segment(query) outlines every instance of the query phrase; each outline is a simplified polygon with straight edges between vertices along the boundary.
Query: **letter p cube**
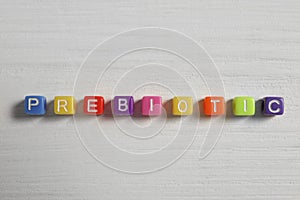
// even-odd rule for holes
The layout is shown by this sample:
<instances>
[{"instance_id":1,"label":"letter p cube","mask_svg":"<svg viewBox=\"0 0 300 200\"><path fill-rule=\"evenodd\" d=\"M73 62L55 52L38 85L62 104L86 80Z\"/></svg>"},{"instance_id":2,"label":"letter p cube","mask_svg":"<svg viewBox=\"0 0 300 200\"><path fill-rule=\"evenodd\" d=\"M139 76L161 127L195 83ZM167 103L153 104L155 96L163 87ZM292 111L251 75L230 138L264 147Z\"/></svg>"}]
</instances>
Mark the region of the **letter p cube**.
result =
<instances>
[{"instance_id":1,"label":"letter p cube","mask_svg":"<svg viewBox=\"0 0 300 200\"><path fill-rule=\"evenodd\" d=\"M25 99L24 105L25 113L29 115L44 115L46 112L46 98L43 96L26 96Z\"/></svg>"}]
</instances>

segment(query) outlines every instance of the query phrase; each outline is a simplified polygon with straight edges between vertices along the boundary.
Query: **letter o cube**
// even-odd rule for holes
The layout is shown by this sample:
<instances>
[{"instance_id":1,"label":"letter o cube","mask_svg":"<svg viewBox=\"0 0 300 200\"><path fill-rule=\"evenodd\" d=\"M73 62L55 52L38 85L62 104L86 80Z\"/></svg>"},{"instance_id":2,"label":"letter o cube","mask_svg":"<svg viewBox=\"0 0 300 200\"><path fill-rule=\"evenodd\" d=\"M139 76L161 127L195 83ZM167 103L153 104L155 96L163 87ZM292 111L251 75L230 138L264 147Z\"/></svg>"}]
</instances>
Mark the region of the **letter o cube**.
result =
<instances>
[{"instance_id":1,"label":"letter o cube","mask_svg":"<svg viewBox=\"0 0 300 200\"><path fill-rule=\"evenodd\" d=\"M113 107L114 115L124 115L126 116L135 114L134 113L134 100L133 96L115 96L114 99L113 103Z\"/></svg>"},{"instance_id":2,"label":"letter o cube","mask_svg":"<svg viewBox=\"0 0 300 200\"><path fill-rule=\"evenodd\" d=\"M173 102L172 111L173 115L179 116L184 115L192 115L193 111L193 101L192 97L182 96L178 96L173 98Z\"/></svg>"}]
</instances>

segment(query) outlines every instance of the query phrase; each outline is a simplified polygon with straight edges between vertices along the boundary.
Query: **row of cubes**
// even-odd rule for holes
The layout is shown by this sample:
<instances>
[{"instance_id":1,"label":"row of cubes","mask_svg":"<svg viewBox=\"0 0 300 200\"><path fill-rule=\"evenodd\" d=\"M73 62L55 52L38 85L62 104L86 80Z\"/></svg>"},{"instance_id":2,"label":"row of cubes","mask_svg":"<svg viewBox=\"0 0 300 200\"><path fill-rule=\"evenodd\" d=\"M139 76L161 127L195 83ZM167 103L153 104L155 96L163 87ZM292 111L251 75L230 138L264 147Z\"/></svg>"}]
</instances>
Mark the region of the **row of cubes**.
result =
<instances>
[{"instance_id":1,"label":"row of cubes","mask_svg":"<svg viewBox=\"0 0 300 200\"><path fill-rule=\"evenodd\" d=\"M254 97L244 96L236 97L232 100L233 113L236 116L251 116L255 115L255 101ZM26 115L45 115L47 110L47 104L46 97L42 96L37 96L26 96L24 106ZM54 113L58 115L74 115L76 111L76 99L72 96L56 96L54 99ZM114 115L133 115L134 111L134 100L133 96L114 96L112 111ZM226 106L224 97L214 96L209 96L204 99L204 114L208 116L220 115L224 115L225 113ZM142 115L147 116L156 116L161 115L162 109L162 96L144 96L142 99ZM172 101L172 113L177 116L190 115L193 113L193 101L192 97L184 96L175 96ZM92 115L100 115L104 113L105 102L103 96L84 96L84 113ZM284 111L284 99L281 97L265 97L264 100L263 113L266 115L283 115Z\"/></svg>"}]
</instances>

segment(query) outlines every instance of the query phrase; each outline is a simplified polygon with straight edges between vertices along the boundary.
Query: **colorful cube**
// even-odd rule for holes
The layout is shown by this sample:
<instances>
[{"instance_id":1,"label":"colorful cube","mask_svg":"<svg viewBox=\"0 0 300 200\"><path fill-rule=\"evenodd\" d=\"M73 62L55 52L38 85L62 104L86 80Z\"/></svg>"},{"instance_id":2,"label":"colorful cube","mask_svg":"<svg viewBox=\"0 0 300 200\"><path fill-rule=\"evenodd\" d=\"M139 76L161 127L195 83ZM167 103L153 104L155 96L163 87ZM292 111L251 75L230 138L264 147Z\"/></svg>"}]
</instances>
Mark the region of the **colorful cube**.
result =
<instances>
[{"instance_id":1,"label":"colorful cube","mask_svg":"<svg viewBox=\"0 0 300 200\"><path fill-rule=\"evenodd\" d=\"M233 114L236 116L251 116L255 115L255 102L254 98L246 96L240 96L242 97L237 97L233 99Z\"/></svg>"},{"instance_id":2,"label":"colorful cube","mask_svg":"<svg viewBox=\"0 0 300 200\"><path fill-rule=\"evenodd\" d=\"M114 115L133 115L134 113L134 100L133 96L115 96L114 99L113 103L113 107Z\"/></svg>"},{"instance_id":3,"label":"colorful cube","mask_svg":"<svg viewBox=\"0 0 300 200\"><path fill-rule=\"evenodd\" d=\"M223 115L225 112L225 101L224 97L213 96L209 96L204 99L204 114L208 116Z\"/></svg>"},{"instance_id":4,"label":"colorful cube","mask_svg":"<svg viewBox=\"0 0 300 200\"><path fill-rule=\"evenodd\" d=\"M162 102L162 97L158 96L144 96L142 99L142 115L147 116L156 116L161 114Z\"/></svg>"},{"instance_id":5,"label":"colorful cube","mask_svg":"<svg viewBox=\"0 0 300 200\"><path fill-rule=\"evenodd\" d=\"M84 113L90 115L99 115L103 114L104 110L104 98L101 96L85 96L84 99Z\"/></svg>"},{"instance_id":6,"label":"colorful cube","mask_svg":"<svg viewBox=\"0 0 300 200\"><path fill-rule=\"evenodd\" d=\"M284 113L284 99L281 97L265 97L264 100L264 114L267 115L271 116L278 115L283 115Z\"/></svg>"},{"instance_id":7,"label":"colorful cube","mask_svg":"<svg viewBox=\"0 0 300 200\"><path fill-rule=\"evenodd\" d=\"M25 99L24 105L25 113L29 115L45 115L46 113L47 102L46 101L46 97L42 96L37 96L31 95L33 96L26 96Z\"/></svg>"},{"instance_id":8,"label":"colorful cube","mask_svg":"<svg viewBox=\"0 0 300 200\"><path fill-rule=\"evenodd\" d=\"M182 96L178 96L173 98L173 102L172 111L173 115L179 116L186 115L192 115L193 111L193 101L192 97Z\"/></svg>"},{"instance_id":9,"label":"colorful cube","mask_svg":"<svg viewBox=\"0 0 300 200\"><path fill-rule=\"evenodd\" d=\"M56 96L54 99L54 113L57 115L74 115L76 111L76 101L74 97L72 96Z\"/></svg>"}]
</instances>

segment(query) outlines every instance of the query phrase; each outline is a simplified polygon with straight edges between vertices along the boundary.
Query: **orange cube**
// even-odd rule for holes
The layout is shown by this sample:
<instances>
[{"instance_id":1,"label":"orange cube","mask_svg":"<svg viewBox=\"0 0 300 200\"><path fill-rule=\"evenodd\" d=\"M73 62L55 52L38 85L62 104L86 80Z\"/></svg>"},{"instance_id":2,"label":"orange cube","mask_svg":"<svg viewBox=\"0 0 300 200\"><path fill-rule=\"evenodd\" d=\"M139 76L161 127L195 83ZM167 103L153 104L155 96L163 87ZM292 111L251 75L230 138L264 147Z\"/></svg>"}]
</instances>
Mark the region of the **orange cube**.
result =
<instances>
[{"instance_id":1,"label":"orange cube","mask_svg":"<svg viewBox=\"0 0 300 200\"><path fill-rule=\"evenodd\" d=\"M205 115L209 116L222 115L225 113L225 101L224 97L214 96L209 96L204 99L204 111Z\"/></svg>"}]
</instances>

